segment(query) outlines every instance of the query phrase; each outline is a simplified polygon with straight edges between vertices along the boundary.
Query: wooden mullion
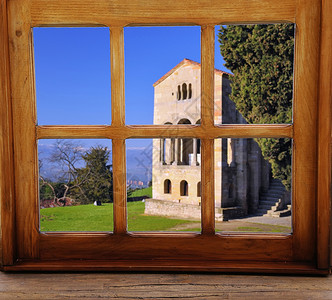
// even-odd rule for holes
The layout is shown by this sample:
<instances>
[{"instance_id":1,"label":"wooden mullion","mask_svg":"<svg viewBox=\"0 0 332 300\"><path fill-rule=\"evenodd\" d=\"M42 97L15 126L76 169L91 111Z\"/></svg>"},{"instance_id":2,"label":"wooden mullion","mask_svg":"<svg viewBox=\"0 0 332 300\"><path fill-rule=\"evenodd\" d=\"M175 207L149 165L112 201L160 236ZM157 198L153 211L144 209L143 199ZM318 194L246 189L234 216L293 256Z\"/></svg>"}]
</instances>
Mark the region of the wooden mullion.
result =
<instances>
[{"instance_id":1,"label":"wooden mullion","mask_svg":"<svg viewBox=\"0 0 332 300\"><path fill-rule=\"evenodd\" d=\"M215 30L214 26L210 25L208 26L202 26L201 31L201 111L201 128L205 136L214 128L214 48L214 44ZM212 139L201 138L202 156L201 162L202 182L201 220L202 226L202 234L214 234L215 230L215 214L214 191L214 140Z\"/></svg>"},{"instance_id":2,"label":"wooden mullion","mask_svg":"<svg viewBox=\"0 0 332 300\"><path fill-rule=\"evenodd\" d=\"M208 139L201 139L202 154L201 167L202 177L201 184L202 190L201 212L202 234L215 234L215 214L214 191L214 140Z\"/></svg>"},{"instance_id":3,"label":"wooden mullion","mask_svg":"<svg viewBox=\"0 0 332 300\"><path fill-rule=\"evenodd\" d=\"M125 125L125 116L124 81L124 42L123 27L116 27L110 29L111 36L110 40L111 44L111 80L112 112L112 126L120 127Z\"/></svg>"},{"instance_id":4,"label":"wooden mullion","mask_svg":"<svg viewBox=\"0 0 332 300\"><path fill-rule=\"evenodd\" d=\"M113 169L113 178L114 228L114 234L125 234L127 230L126 190L126 152L124 136L125 117L124 80L124 42L123 27L113 27L110 32L111 34L111 84L112 106L112 127L117 129L119 139L115 139L111 134L112 141Z\"/></svg>"},{"instance_id":5,"label":"wooden mullion","mask_svg":"<svg viewBox=\"0 0 332 300\"><path fill-rule=\"evenodd\" d=\"M61 126L55 125L37 126L37 139L43 139L66 138L144 138L176 137L217 138L224 138L228 137L235 138L258 138L262 137L293 138L293 125L287 125L240 125L236 124L232 125L227 125L229 124L212 127L207 130L201 126L193 125L175 125L171 126L165 125L134 125L121 127L98 125L100 126L87 126L81 125Z\"/></svg>"},{"instance_id":6,"label":"wooden mullion","mask_svg":"<svg viewBox=\"0 0 332 300\"><path fill-rule=\"evenodd\" d=\"M126 233L127 229L127 225L126 192L126 160L125 155L126 153L125 140L121 139L122 140L112 140L113 166L113 187L114 221L114 234L122 234Z\"/></svg>"},{"instance_id":7,"label":"wooden mullion","mask_svg":"<svg viewBox=\"0 0 332 300\"><path fill-rule=\"evenodd\" d=\"M202 26L201 31L201 126L208 131L209 129L214 127L214 63L214 44L215 30L214 26Z\"/></svg>"},{"instance_id":8,"label":"wooden mullion","mask_svg":"<svg viewBox=\"0 0 332 300\"><path fill-rule=\"evenodd\" d=\"M226 125L213 126L207 129L197 125L133 125L120 127L99 125L100 126L86 126L82 125L60 126L56 125L48 126L37 126L37 139L76 138L126 138L157 138L164 137L164 138L173 137L212 138L210 139L221 138L293 138L293 126L283 124L277 125L273 125L233 124L235 125L225 124Z\"/></svg>"}]
</instances>

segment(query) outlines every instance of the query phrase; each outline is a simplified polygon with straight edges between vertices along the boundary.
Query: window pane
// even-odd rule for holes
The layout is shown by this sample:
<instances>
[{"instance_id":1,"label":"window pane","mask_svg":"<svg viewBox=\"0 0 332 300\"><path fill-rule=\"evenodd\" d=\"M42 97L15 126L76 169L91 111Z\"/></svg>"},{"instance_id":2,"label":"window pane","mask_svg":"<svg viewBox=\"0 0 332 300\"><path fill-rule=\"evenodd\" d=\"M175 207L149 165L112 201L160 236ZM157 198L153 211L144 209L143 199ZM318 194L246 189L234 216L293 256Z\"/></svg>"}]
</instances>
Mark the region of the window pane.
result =
<instances>
[{"instance_id":1,"label":"window pane","mask_svg":"<svg viewBox=\"0 0 332 300\"><path fill-rule=\"evenodd\" d=\"M216 70L215 77L215 124L277 124L292 123L293 83L294 44L295 28L294 24L260 24L258 25L238 25L216 26L215 60L216 68L223 71Z\"/></svg>"},{"instance_id":2,"label":"window pane","mask_svg":"<svg viewBox=\"0 0 332 300\"><path fill-rule=\"evenodd\" d=\"M124 31L125 45L125 77L126 113L126 124L178 124L184 118L189 120L190 124L195 124L200 118L200 27L126 27Z\"/></svg>"},{"instance_id":3,"label":"window pane","mask_svg":"<svg viewBox=\"0 0 332 300\"><path fill-rule=\"evenodd\" d=\"M201 194L200 141L196 139L184 139L186 138L172 139L153 139L127 140L126 144L127 150L127 173L128 203L128 231L200 231L201 204Z\"/></svg>"},{"instance_id":4,"label":"window pane","mask_svg":"<svg viewBox=\"0 0 332 300\"><path fill-rule=\"evenodd\" d=\"M113 182L111 152L111 140L39 140L38 146L39 164L40 231L113 231Z\"/></svg>"},{"instance_id":5,"label":"window pane","mask_svg":"<svg viewBox=\"0 0 332 300\"><path fill-rule=\"evenodd\" d=\"M111 124L111 94L110 71L110 36L108 28L33 28L37 109L38 125L72 125Z\"/></svg>"},{"instance_id":6,"label":"window pane","mask_svg":"<svg viewBox=\"0 0 332 300\"><path fill-rule=\"evenodd\" d=\"M226 139L215 139L215 183L216 231L274 232L291 233L291 181L292 139L286 139L269 138L249 139L238 139L224 138Z\"/></svg>"}]
</instances>

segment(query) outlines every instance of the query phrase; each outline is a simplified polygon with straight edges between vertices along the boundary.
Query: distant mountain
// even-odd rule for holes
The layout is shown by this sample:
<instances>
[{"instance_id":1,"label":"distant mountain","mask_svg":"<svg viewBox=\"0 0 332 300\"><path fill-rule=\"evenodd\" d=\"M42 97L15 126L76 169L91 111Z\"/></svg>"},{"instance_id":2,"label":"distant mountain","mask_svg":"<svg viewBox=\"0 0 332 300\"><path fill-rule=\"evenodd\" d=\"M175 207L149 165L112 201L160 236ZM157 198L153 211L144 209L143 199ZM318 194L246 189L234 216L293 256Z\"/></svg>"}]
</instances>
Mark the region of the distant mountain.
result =
<instances>
[{"instance_id":1,"label":"distant mountain","mask_svg":"<svg viewBox=\"0 0 332 300\"><path fill-rule=\"evenodd\" d=\"M142 181L146 184L152 177L152 147L129 147L126 154L127 168L127 180L131 180ZM39 160L41 164L40 170L41 174L44 178L48 178L52 180L57 180L61 176L62 170L62 166L58 164L51 163L49 160L54 150L54 144L43 143L39 143L38 148L39 156ZM83 167L84 165L83 161L77 164L78 167ZM90 148L89 147L83 148L87 150Z\"/></svg>"}]
</instances>

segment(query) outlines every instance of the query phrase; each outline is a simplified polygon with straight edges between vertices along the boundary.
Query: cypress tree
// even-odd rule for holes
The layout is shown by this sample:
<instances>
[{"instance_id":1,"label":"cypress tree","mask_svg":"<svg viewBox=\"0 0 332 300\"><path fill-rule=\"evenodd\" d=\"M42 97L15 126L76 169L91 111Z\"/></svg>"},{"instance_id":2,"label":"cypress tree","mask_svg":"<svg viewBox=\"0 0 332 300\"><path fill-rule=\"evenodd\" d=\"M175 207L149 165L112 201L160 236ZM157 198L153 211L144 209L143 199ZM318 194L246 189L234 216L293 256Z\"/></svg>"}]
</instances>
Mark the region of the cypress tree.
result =
<instances>
[{"instance_id":1,"label":"cypress tree","mask_svg":"<svg viewBox=\"0 0 332 300\"><path fill-rule=\"evenodd\" d=\"M232 91L230 98L235 104L237 109L250 124L273 124L292 123L293 73L294 41L294 24L270 24L268 25L240 25L220 26L218 37L220 44L220 51L225 61L225 66L235 74L231 80ZM273 177L281 180L289 191L291 184L291 139L272 139L262 138L256 140L261 148L264 158L271 163Z\"/></svg>"}]
</instances>

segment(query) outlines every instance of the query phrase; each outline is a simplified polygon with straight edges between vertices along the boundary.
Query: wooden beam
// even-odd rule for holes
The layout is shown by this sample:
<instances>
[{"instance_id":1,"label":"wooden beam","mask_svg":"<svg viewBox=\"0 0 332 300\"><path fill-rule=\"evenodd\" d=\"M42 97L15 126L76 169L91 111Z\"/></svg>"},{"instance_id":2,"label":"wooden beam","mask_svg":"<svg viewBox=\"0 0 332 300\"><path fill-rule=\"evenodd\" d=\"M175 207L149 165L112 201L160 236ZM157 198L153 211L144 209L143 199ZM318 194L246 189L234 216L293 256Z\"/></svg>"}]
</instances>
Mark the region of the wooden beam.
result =
<instances>
[{"instance_id":1,"label":"wooden beam","mask_svg":"<svg viewBox=\"0 0 332 300\"><path fill-rule=\"evenodd\" d=\"M100 25L123 26L130 24L140 25L141 24L180 24L184 25L193 24L224 24L232 22L239 23L247 23L290 22L294 22L295 18L295 0L281 0L277 1L273 0L225 0L221 1L217 0L195 0L189 1L153 0L102 0L98 1L82 0L66 0L65 6L62 0L32 0L32 9L31 13L33 26L43 26L86 25L93 26Z\"/></svg>"},{"instance_id":2,"label":"wooden beam","mask_svg":"<svg viewBox=\"0 0 332 300\"><path fill-rule=\"evenodd\" d=\"M117 127L113 126L92 126L77 125L63 126L56 125L50 126L36 126L37 139L84 138L108 138L113 139L122 138L126 139L131 138L153 138L184 137L207 138L213 139L218 138L270 138L293 138L293 125L282 124L278 125L252 125L224 124L226 125L210 126L208 129L198 125L134 125Z\"/></svg>"}]
</instances>

